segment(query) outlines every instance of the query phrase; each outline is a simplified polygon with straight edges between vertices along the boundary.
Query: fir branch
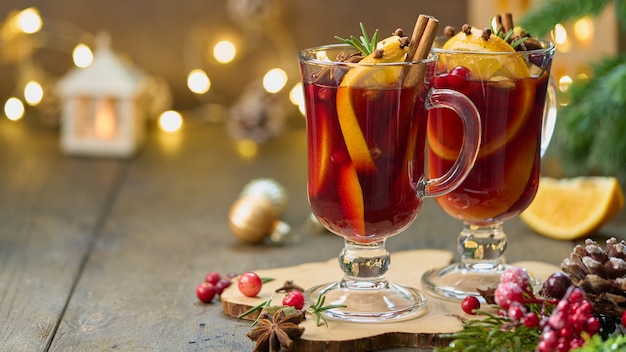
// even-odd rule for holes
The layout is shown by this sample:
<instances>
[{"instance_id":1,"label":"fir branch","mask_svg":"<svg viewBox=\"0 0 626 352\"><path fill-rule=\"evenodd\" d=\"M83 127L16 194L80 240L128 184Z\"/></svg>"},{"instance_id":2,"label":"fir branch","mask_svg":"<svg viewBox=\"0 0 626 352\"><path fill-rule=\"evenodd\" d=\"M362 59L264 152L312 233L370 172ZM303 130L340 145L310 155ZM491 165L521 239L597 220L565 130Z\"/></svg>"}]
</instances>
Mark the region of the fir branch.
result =
<instances>
[{"instance_id":1,"label":"fir branch","mask_svg":"<svg viewBox=\"0 0 626 352\"><path fill-rule=\"evenodd\" d=\"M590 338L588 337L585 338L586 342L582 347L572 350L572 352L600 352L621 351L626 350L626 336L621 334L616 335L604 340L597 334Z\"/></svg>"},{"instance_id":2,"label":"fir branch","mask_svg":"<svg viewBox=\"0 0 626 352\"><path fill-rule=\"evenodd\" d=\"M521 20L519 25L534 36L541 37L547 35L553 28L556 23L565 23L588 15L592 16L600 14L607 5L612 2L616 2L616 8L621 8L621 15L626 14L626 7L625 0L550 0L542 3L537 8L530 10ZM623 22L624 28L626 28L626 23ZM626 20L625 16L621 19Z\"/></svg>"},{"instance_id":3,"label":"fir branch","mask_svg":"<svg viewBox=\"0 0 626 352\"><path fill-rule=\"evenodd\" d=\"M558 126L559 132L555 134L557 147L562 149L565 163L571 173L578 174L592 170L597 173L626 177L626 139L622 137L626 134L626 120L624 113L626 106L626 54L617 57L605 59L592 65L593 70L592 79L575 83L570 87L571 103L559 112Z\"/></svg>"},{"instance_id":4,"label":"fir branch","mask_svg":"<svg viewBox=\"0 0 626 352\"><path fill-rule=\"evenodd\" d=\"M484 311L479 311L475 313L484 316L484 319L473 320L464 322L462 330L452 334L441 335L441 336L452 340L448 347L436 348L435 352L461 352L484 351L502 351L523 352L535 350L539 340L541 332L540 327L533 328L529 328L522 324L515 324L509 318L492 314Z\"/></svg>"}]
</instances>

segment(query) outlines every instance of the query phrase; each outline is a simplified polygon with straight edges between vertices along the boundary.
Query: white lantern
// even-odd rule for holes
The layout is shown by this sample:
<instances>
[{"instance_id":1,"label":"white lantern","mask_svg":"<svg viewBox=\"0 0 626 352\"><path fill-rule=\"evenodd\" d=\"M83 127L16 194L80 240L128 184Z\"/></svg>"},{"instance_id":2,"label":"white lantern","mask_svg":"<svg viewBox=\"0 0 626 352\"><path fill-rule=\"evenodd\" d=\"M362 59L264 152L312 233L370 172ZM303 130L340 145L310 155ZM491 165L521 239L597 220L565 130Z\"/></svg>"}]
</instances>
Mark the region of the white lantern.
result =
<instances>
[{"instance_id":1,"label":"white lantern","mask_svg":"<svg viewBox=\"0 0 626 352\"><path fill-rule=\"evenodd\" d=\"M146 115L143 102L146 96L146 76L136 69L125 64L111 51L109 36L105 34L98 34L93 64L85 68L75 68L60 80L58 87L62 102L61 111L61 149L68 154L92 156L117 157L128 157L134 154L144 139Z\"/></svg>"}]
</instances>

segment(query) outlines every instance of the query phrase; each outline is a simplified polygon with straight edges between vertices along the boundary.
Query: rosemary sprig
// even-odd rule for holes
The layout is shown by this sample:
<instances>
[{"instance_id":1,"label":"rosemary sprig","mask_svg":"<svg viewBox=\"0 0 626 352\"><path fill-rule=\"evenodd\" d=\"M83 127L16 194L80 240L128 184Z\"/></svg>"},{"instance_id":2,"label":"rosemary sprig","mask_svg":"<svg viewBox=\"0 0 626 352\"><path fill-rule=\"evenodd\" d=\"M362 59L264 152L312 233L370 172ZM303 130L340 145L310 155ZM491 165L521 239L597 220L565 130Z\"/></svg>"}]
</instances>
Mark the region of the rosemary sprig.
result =
<instances>
[{"instance_id":1,"label":"rosemary sprig","mask_svg":"<svg viewBox=\"0 0 626 352\"><path fill-rule=\"evenodd\" d=\"M365 56L369 55L375 51L379 36L379 31L380 30L376 29L373 35L370 39L363 23L359 23L362 33L358 40L355 36L351 36L348 39L337 36L335 36L336 39L344 43L352 46L361 52Z\"/></svg>"},{"instance_id":2,"label":"rosemary sprig","mask_svg":"<svg viewBox=\"0 0 626 352\"><path fill-rule=\"evenodd\" d=\"M450 344L446 347L434 349L437 352L462 352L485 351L507 351L518 352L531 351L535 350L541 335L541 331L538 327L534 328L529 328L522 324L517 324L507 317L495 315L484 311L477 311L476 314L486 317L484 319L472 320L471 321L463 320L463 329L457 332L450 334L442 335L442 337L451 339Z\"/></svg>"},{"instance_id":3,"label":"rosemary sprig","mask_svg":"<svg viewBox=\"0 0 626 352\"><path fill-rule=\"evenodd\" d=\"M243 319L242 318L257 311L261 311L265 308L269 306L272 300L272 296L267 300L262 302L256 306L253 307L236 317L239 319ZM260 318L261 314L259 314L255 320L254 320L250 326L251 327L255 326L258 322Z\"/></svg>"},{"instance_id":4,"label":"rosemary sprig","mask_svg":"<svg viewBox=\"0 0 626 352\"><path fill-rule=\"evenodd\" d=\"M323 306L326 298L324 295L320 295L318 298L316 303L308 306L310 313L316 317L316 326L320 326L322 321L328 327L327 319L323 316L322 312L330 309L339 308L344 308L348 306L344 305L331 305Z\"/></svg>"}]
</instances>

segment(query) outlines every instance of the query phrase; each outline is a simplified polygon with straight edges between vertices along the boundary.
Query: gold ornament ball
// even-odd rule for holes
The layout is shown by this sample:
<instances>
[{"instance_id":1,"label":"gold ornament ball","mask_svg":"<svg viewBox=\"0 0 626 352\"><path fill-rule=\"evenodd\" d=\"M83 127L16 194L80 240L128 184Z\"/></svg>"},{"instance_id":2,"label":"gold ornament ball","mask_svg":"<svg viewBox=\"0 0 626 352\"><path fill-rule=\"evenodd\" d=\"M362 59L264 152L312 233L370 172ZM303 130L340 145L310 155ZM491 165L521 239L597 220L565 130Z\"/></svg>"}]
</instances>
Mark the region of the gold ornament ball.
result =
<instances>
[{"instance_id":1,"label":"gold ornament ball","mask_svg":"<svg viewBox=\"0 0 626 352\"><path fill-rule=\"evenodd\" d=\"M278 222L278 215L272 202L265 197L249 196L240 198L232 205L229 214L229 226L233 234L240 239L245 242L256 244L262 242L264 238L270 235Z\"/></svg>"}]
</instances>

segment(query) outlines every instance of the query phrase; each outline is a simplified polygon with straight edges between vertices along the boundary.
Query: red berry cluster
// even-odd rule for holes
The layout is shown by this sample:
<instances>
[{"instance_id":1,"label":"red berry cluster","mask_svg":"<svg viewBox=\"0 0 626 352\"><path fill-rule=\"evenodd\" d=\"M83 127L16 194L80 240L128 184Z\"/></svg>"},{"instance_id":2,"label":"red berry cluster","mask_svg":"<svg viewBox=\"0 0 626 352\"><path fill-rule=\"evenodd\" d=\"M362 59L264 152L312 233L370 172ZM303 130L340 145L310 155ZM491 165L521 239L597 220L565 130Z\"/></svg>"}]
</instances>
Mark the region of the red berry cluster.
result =
<instances>
[{"instance_id":1,"label":"red berry cluster","mask_svg":"<svg viewBox=\"0 0 626 352\"><path fill-rule=\"evenodd\" d=\"M524 268L512 266L506 269L501 278L498 286L494 292L494 299L500 309L499 314L509 318L512 326L519 326L523 325L529 328L536 328L542 330L536 352L559 352L568 351L580 347L584 344L583 333L594 335L601 329L601 321L593 315L594 309L592 303L586 299L584 291L572 285L567 276L560 273L553 274L544 282L542 293L550 295L551 299L536 296L532 291L530 277ZM466 308L462 303L462 308L467 312Z\"/></svg>"},{"instance_id":2,"label":"red berry cluster","mask_svg":"<svg viewBox=\"0 0 626 352\"><path fill-rule=\"evenodd\" d=\"M566 294L559 302L544 326L540 340L536 350L539 352L556 352L567 351L580 347L584 344L584 340L581 335L584 332L591 336L597 333L601 327L601 321L593 315L594 309L592 304L586 298L583 290L576 287L571 287Z\"/></svg>"},{"instance_id":3,"label":"red berry cluster","mask_svg":"<svg viewBox=\"0 0 626 352\"><path fill-rule=\"evenodd\" d=\"M234 273L230 273L223 277L217 272L210 272L205 276L205 280L197 286L196 290L196 294L199 300L205 303L209 303L213 300L216 295L221 295L224 290L231 285L231 280L238 275Z\"/></svg>"},{"instance_id":4,"label":"red berry cluster","mask_svg":"<svg viewBox=\"0 0 626 352\"><path fill-rule=\"evenodd\" d=\"M536 298L532 291L530 283L530 277L525 269L519 267L511 266L506 269L501 278L499 284L494 293L495 302L500 306L501 310L500 314L508 317L515 323L524 325L530 328L537 327L541 320L538 313L529 309L529 304L549 303ZM540 313L542 317L546 307L542 304Z\"/></svg>"}]
</instances>

